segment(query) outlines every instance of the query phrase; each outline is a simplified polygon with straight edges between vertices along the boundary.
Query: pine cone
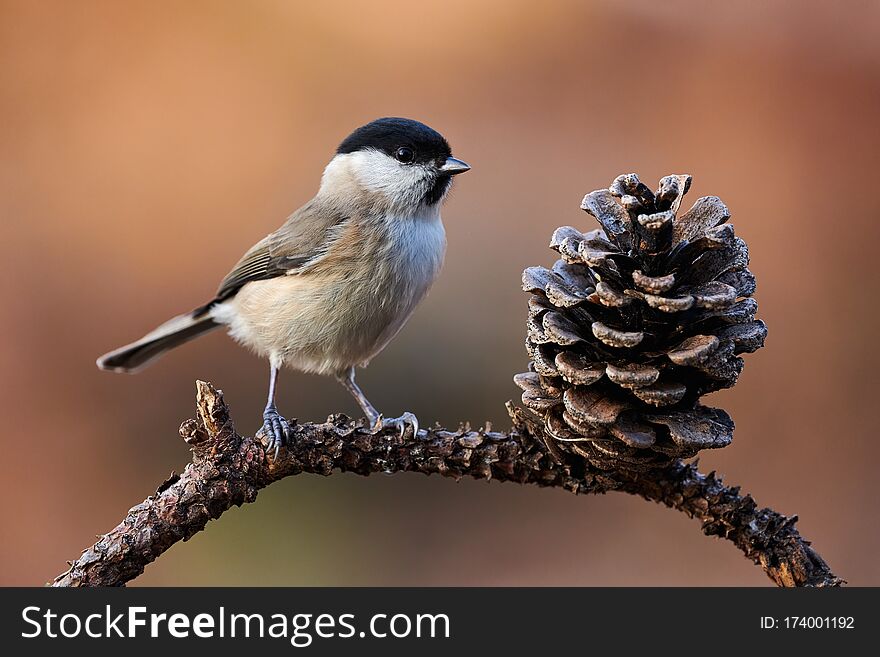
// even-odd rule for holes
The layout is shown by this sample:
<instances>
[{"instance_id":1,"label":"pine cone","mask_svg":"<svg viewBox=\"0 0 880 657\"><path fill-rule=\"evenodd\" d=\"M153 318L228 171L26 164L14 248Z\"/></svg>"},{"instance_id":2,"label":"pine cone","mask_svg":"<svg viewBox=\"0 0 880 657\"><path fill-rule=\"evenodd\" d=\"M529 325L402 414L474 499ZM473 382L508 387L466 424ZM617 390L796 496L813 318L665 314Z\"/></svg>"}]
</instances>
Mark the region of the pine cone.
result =
<instances>
[{"instance_id":1,"label":"pine cone","mask_svg":"<svg viewBox=\"0 0 880 657\"><path fill-rule=\"evenodd\" d=\"M523 289L530 292L527 347L532 360L529 372L515 376L525 404L544 419L546 431L563 448L585 457L597 468L642 470L667 464L673 459L693 457L700 449L724 447L732 441L733 422L723 410L704 407L697 402L704 394L734 385L744 365L738 354L763 347L766 325L756 317L755 278L748 269L748 248L734 233L727 208L717 196L702 197L682 216L676 216L692 179L689 175L664 176L655 195L633 173L617 177L609 189L588 193L580 206L599 221L602 228L584 234L569 226L557 229L549 245L562 256L551 269L532 267L523 273Z\"/></svg>"}]
</instances>

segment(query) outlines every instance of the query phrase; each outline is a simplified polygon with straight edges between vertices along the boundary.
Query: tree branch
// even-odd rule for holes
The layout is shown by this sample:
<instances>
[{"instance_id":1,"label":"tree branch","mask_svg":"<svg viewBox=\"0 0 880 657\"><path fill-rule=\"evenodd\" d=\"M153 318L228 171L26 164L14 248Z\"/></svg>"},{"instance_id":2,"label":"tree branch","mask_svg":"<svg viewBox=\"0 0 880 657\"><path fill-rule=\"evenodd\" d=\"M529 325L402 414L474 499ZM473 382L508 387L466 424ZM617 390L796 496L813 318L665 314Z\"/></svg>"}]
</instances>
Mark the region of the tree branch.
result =
<instances>
[{"instance_id":1,"label":"tree branch","mask_svg":"<svg viewBox=\"0 0 880 657\"><path fill-rule=\"evenodd\" d=\"M302 473L329 475L336 470L366 475L378 472L418 472L455 478L470 477L561 488L574 493L595 493L620 490L662 503L702 520L704 533L728 538L780 586L837 586L843 583L794 528L796 517L787 518L769 509L758 509L750 496L740 497L736 488L727 488L712 474L703 476L692 466L678 462L666 470L639 475L599 472L554 450L551 441L544 442L541 426L521 410L508 405L515 428L508 433L462 428L454 432L437 428L420 432L418 437L400 437L392 428L373 434L345 416L335 415L322 424L294 424L292 444L275 461L267 457L261 437L240 436L235 430L221 392L202 381L197 382L197 420L186 420L179 431L191 448L194 456L181 475L173 475L151 496L133 508L119 524L90 547L54 580L53 586L119 586L139 576L147 565L178 541L187 540L231 507L254 501L260 489L281 478Z\"/></svg>"},{"instance_id":2,"label":"tree branch","mask_svg":"<svg viewBox=\"0 0 880 657\"><path fill-rule=\"evenodd\" d=\"M785 516L769 508L759 508L750 495L740 496L738 487L726 487L713 471L706 475L701 474L694 465L679 462L665 470L640 479L625 480L620 490L638 495L648 500L656 501L700 520L704 534L722 537L732 542L754 563L762 568L779 587L815 587L840 586L846 582L835 575L809 542L801 537L795 527L798 516Z\"/></svg>"}]
</instances>

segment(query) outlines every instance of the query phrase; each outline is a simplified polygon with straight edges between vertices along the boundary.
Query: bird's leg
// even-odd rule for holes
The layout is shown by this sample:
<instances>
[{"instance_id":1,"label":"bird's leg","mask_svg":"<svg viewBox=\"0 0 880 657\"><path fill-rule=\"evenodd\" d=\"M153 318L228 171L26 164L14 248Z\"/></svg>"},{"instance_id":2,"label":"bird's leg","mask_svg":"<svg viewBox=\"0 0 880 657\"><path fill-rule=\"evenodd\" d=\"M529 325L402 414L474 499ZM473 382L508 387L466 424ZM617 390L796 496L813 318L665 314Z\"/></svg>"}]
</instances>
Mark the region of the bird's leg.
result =
<instances>
[{"instance_id":1,"label":"bird's leg","mask_svg":"<svg viewBox=\"0 0 880 657\"><path fill-rule=\"evenodd\" d=\"M371 404L355 381L355 369L352 367L347 370L337 375L337 379L355 399L365 414L367 419L371 426L375 426L381 421L382 417L375 407Z\"/></svg>"},{"instance_id":2,"label":"bird's leg","mask_svg":"<svg viewBox=\"0 0 880 657\"><path fill-rule=\"evenodd\" d=\"M275 404L275 391L279 368L271 363L268 397L267 403L263 415L264 424L263 429L268 439L267 453L274 451L274 456L277 461L281 446L286 444L290 437L291 430L288 421L278 413Z\"/></svg>"},{"instance_id":3,"label":"bird's leg","mask_svg":"<svg viewBox=\"0 0 880 657\"><path fill-rule=\"evenodd\" d=\"M374 432L393 425L399 429L401 438L405 435L407 427L411 427L413 431L413 437L417 437L419 430L419 421L413 413L407 412L398 418L384 418L369 401L355 381L355 368L351 367L347 370L338 374L336 378L355 399L365 414Z\"/></svg>"}]
</instances>

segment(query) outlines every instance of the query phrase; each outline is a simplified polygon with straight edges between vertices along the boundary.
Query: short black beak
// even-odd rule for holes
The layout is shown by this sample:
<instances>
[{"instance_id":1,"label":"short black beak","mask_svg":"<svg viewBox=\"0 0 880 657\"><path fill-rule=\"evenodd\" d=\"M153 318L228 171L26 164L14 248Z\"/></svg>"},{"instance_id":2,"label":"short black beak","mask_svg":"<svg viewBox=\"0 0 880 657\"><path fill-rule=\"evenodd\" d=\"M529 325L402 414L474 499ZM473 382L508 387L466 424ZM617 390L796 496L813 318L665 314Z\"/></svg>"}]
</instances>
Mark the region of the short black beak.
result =
<instances>
[{"instance_id":1,"label":"short black beak","mask_svg":"<svg viewBox=\"0 0 880 657\"><path fill-rule=\"evenodd\" d=\"M466 172L471 168L468 164L458 159L452 157L448 157L443 165L438 169L442 172L454 175Z\"/></svg>"}]
</instances>

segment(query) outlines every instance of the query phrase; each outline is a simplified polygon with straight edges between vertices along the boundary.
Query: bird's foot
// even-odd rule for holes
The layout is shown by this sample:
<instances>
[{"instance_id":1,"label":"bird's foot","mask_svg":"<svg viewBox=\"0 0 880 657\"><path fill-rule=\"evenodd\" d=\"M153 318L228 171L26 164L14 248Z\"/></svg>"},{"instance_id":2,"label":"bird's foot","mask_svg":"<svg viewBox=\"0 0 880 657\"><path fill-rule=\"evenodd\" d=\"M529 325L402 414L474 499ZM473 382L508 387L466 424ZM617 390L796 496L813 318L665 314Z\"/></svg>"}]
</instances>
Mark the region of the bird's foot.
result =
<instances>
[{"instance_id":1,"label":"bird's foot","mask_svg":"<svg viewBox=\"0 0 880 657\"><path fill-rule=\"evenodd\" d=\"M412 430L412 435L414 438L418 437L419 429L419 422L417 417L412 412L406 412L398 418L385 418L379 415L372 427L373 434L390 427L398 428L401 439L405 436L408 428Z\"/></svg>"},{"instance_id":2,"label":"bird's foot","mask_svg":"<svg viewBox=\"0 0 880 657\"><path fill-rule=\"evenodd\" d=\"M395 418L385 418L380 415L373 426L373 431L377 432L390 427L398 430L401 438L406 437L407 429L411 429L413 437L417 437L419 430L419 422L417 417L411 412L405 412L402 416Z\"/></svg>"},{"instance_id":3,"label":"bird's foot","mask_svg":"<svg viewBox=\"0 0 880 657\"><path fill-rule=\"evenodd\" d=\"M266 448L267 454L274 452L274 459L277 460L281 447L288 444L291 438L291 429L287 420L279 414L277 410L273 407L265 408L263 415L264 422L263 427L263 431L268 440Z\"/></svg>"}]
</instances>

